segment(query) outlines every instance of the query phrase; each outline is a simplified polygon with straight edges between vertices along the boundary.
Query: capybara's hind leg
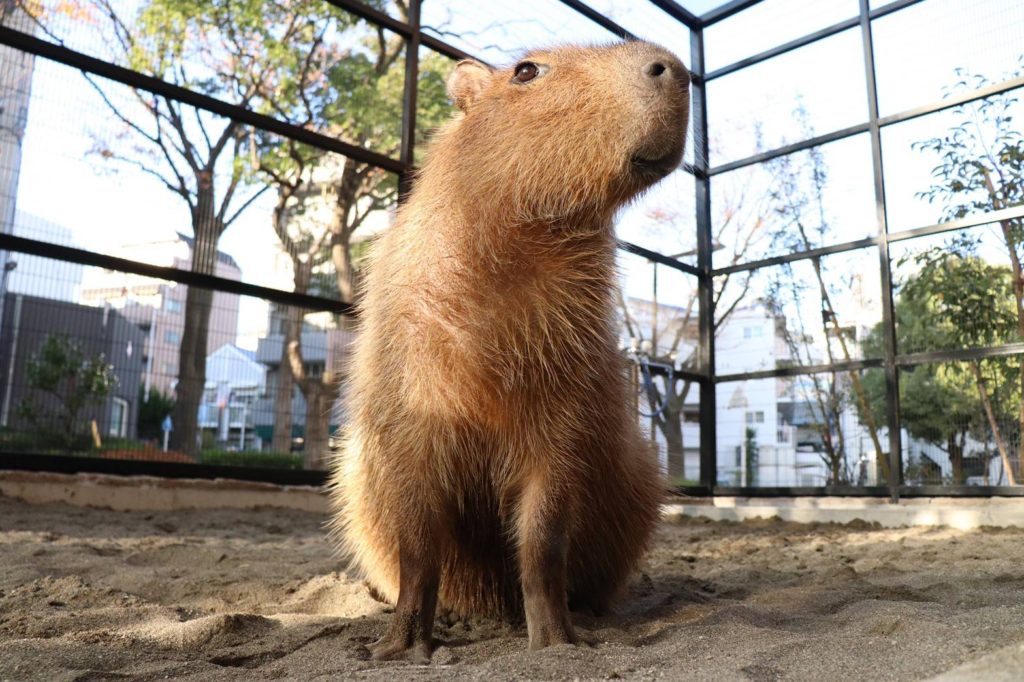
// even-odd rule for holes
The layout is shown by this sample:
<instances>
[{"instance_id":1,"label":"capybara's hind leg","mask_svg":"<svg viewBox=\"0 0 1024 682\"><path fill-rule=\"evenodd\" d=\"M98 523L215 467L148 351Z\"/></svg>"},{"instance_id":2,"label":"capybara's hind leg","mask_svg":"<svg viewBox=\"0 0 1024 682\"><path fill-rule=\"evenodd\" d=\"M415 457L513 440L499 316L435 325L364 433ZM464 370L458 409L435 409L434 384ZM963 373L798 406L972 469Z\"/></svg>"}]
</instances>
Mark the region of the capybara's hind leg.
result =
<instances>
[{"instance_id":1,"label":"capybara's hind leg","mask_svg":"<svg viewBox=\"0 0 1024 682\"><path fill-rule=\"evenodd\" d=\"M535 650L557 643L575 643L576 639L569 615L567 600L567 562L568 540L566 524L567 513L563 506L550 496L547 481L542 477L537 477L527 483L521 498L517 523L519 563L530 649Z\"/></svg>"},{"instance_id":2,"label":"capybara's hind leg","mask_svg":"<svg viewBox=\"0 0 1024 682\"><path fill-rule=\"evenodd\" d=\"M394 613L385 635L370 648L374 660L388 660L403 659L421 663L429 663L433 648L432 630L438 594L441 560L441 550L436 524L411 524L403 529L399 537L399 595Z\"/></svg>"}]
</instances>

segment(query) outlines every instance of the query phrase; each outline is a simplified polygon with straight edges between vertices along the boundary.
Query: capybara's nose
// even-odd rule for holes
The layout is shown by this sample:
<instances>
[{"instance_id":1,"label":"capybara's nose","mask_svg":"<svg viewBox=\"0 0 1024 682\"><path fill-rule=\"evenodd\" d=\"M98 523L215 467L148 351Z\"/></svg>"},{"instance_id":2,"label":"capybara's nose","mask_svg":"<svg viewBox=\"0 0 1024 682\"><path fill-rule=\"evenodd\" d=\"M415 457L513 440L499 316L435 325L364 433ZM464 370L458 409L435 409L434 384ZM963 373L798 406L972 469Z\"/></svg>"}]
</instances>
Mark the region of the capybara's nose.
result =
<instances>
[{"instance_id":1,"label":"capybara's nose","mask_svg":"<svg viewBox=\"0 0 1024 682\"><path fill-rule=\"evenodd\" d=\"M646 77L655 79L664 77L669 68L663 61L656 60L650 62L643 67L643 73Z\"/></svg>"},{"instance_id":2,"label":"capybara's nose","mask_svg":"<svg viewBox=\"0 0 1024 682\"><path fill-rule=\"evenodd\" d=\"M672 82L683 88L689 87L689 73L679 60L669 53L659 48L655 48L644 55L640 63L640 72L641 80L651 86L660 88L671 87Z\"/></svg>"}]
</instances>

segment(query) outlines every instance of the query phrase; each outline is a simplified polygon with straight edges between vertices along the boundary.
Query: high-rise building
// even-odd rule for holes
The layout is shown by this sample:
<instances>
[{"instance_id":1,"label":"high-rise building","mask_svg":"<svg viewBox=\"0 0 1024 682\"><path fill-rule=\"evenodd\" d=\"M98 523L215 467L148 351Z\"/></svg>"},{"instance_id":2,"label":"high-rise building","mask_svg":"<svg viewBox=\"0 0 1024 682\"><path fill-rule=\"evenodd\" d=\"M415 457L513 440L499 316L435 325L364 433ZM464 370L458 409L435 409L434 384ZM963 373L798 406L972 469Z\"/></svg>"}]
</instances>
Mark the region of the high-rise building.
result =
<instances>
[{"instance_id":1,"label":"high-rise building","mask_svg":"<svg viewBox=\"0 0 1024 682\"><path fill-rule=\"evenodd\" d=\"M186 286L127 273L91 268L84 274L80 297L81 302L92 306L110 306L147 332L144 390L157 390L170 395L177 381L180 346L185 323ZM127 258L166 267L190 269L194 239L178 233L173 239L123 246L121 255ZM238 333L239 298L237 294L214 292L207 341L207 355L211 354L224 345L234 344ZM226 279L241 280L240 268L231 256L218 250L215 275Z\"/></svg>"}]
</instances>

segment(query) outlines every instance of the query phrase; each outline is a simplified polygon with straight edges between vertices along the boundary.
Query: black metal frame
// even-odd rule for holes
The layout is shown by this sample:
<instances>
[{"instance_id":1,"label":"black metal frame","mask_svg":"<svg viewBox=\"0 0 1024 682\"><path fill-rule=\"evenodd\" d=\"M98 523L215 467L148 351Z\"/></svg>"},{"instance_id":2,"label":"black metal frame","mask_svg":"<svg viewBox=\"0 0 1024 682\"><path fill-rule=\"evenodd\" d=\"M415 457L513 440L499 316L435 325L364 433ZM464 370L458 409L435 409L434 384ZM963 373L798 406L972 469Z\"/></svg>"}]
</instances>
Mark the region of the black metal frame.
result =
<instances>
[{"instance_id":1,"label":"black metal frame","mask_svg":"<svg viewBox=\"0 0 1024 682\"><path fill-rule=\"evenodd\" d=\"M898 476L902 472L897 368L928 362L952 361L1024 353L1024 343L998 347L899 355L895 343L889 243L1024 216L1024 206L891 233L887 222L881 146L881 128L1024 86L1023 77L883 117L878 112L871 21L916 4L922 0L896 0L873 10L867 0L861 0L858 15L710 72L705 71L704 30L757 4L762 0L733 0L699 17L672 0L648 0L690 30L695 163L680 167L695 178L696 195L697 265L692 265L628 242L618 241L619 249L697 278L699 303L698 369L677 371L678 375L698 383L700 396L700 486L676 490L681 495L775 496L810 495L904 496L941 495L967 496L1024 495L1024 488L959 486L905 486ZM882 367L886 372L890 467L895 476L882 488L737 488L717 485L716 385L720 383L826 372L853 371ZM884 357L822 365L789 367L725 375L716 374L713 305L714 280L719 276L870 247L878 247L883 298L882 317L886 332ZM715 176L866 132L870 137L877 218L877 236L718 268L714 268L710 195ZM868 121L709 168L708 164L707 83L858 26L861 30L869 112ZM0 25L0 43L133 88L140 89L396 173L404 196L414 172L418 59L420 45L453 59L467 59L473 56L421 30L419 0L410 0L407 23L356 0L324 0L338 8L403 37L407 43L400 153L397 159L234 105ZM352 306L345 302L253 285L178 269L159 267L84 250L0 233L0 249L106 268L338 314L353 314ZM323 482L323 473L172 464L100 460L72 457L5 455L4 468L202 477L227 477L318 485ZM558 0L610 32L608 37L635 38L629 31L580 0Z\"/></svg>"}]
</instances>

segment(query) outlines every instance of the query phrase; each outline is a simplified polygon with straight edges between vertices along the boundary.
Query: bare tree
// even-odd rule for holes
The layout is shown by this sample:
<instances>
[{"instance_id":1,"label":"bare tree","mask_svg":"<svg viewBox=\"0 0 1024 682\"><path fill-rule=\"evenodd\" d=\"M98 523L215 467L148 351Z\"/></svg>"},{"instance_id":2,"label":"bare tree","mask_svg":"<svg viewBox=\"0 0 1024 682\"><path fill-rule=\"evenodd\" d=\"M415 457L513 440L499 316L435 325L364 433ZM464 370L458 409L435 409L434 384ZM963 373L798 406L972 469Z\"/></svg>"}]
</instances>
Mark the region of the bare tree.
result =
<instances>
[{"instance_id":1,"label":"bare tree","mask_svg":"<svg viewBox=\"0 0 1024 682\"><path fill-rule=\"evenodd\" d=\"M695 285L677 306L660 305L657 300L646 302L630 302L619 292L619 305L627 335L641 348L650 348L646 359L653 363L678 369L693 366L696 359L698 291ZM735 192L724 192L722 204L723 208L713 223L712 242L718 250L726 250L725 265L732 265L745 261L761 239L765 238L769 210L767 193L751 192L750 183L737 183ZM660 373L641 383L641 388L652 424L665 440L670 481L685 478L685 446L683 438L684 410L694 382L675 375ZM718 333L749 295L750 273L723 275L715 279L713 295L714 309L714 334ZM647 212L651 236L655 243L687 229L694 230L690 215L666 206L657 206ZM643 306L649 308L647 324L642 324L637 314ZM656 277L658 265L652 263Z\"/></svg>"}]
</instances>

